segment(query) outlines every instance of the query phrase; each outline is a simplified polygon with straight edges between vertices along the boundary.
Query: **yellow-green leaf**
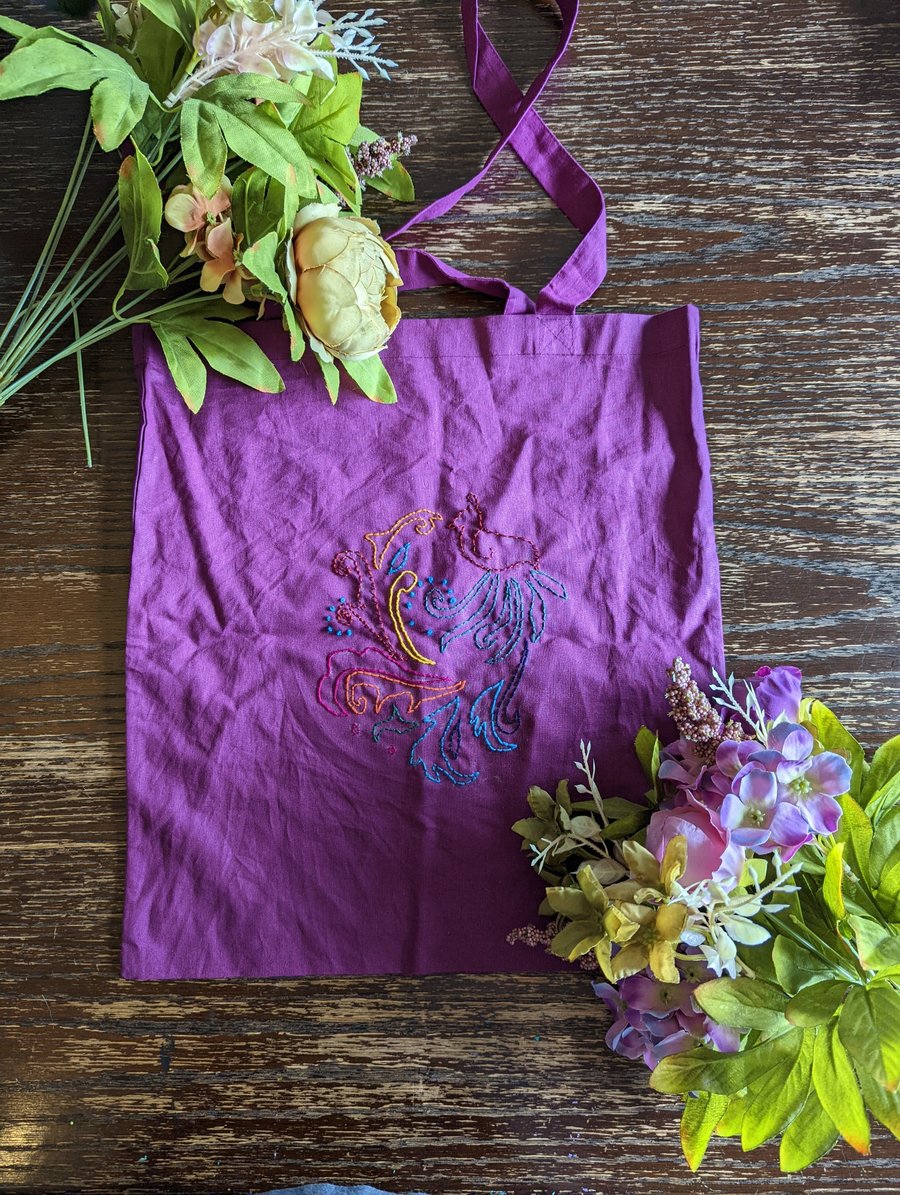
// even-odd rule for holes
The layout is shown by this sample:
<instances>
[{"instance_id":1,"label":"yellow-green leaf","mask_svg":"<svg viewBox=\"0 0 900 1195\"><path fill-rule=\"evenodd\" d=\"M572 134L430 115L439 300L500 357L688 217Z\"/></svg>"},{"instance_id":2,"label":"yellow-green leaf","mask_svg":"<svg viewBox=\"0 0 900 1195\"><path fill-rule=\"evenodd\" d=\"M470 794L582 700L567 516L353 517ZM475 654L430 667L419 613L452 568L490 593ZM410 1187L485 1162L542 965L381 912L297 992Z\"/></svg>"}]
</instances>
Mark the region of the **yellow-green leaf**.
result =
<instances>
[{"instance_id":1,"label":"yellow-green leaf","mask_svg":"<svg viewBox=\"0 0 900 1195\"><path fill-rule=\"evenodd\" d=\"M696 1095L687 1096L680 1126L680 1135L683 1152L691 1170L695 1171L699 1168L716 1127L729 1103L727 1096L701 1092Z\"/></svg>"},{"instance_id":2,"label":"yellow-green leaf","mask_svg":"<svg viewBox=\"0 0 900 1195\"><path fill-rule=\"evenodd\" d=\"M848 989L847 982L829 980L802 988L788 1003L785 1014L789 1022L797 1026L808 1027L823 1024L832 1018L844 999Z\"/></svg>"},{"instance_id":3,"label":"yellow-green leaf","mask_svg":"<svg viewBox=\"0 0 900 1195\"><path fill-rule=\"evenodd\" d=\"M129 253L129 269L121 289L157 289L168 283L168 275L160 260L158 247L162 218L162 195L152 167L140 149L136 147L134 153L125 158L120 167L118 181L118 199L124 239Z\"/></svg>"},{"instance_id":4,"label":"yellow-green leaf","mask_svg":"<svg viewBox=\"0 0 900 1195\"><path fill-rule=\"evenodd\" d=\"M861 803L865 804L895 776L900 775L900 734L890 739L877 749L871 763L861 795Z\"/></svg>"},{"instance_id":5,"label":"yellow-green leaf","mask_svg":"<svg viewBox=\"0 0 900 1195\"><path fill-rule=\"evenodd\" d=\"M182 106L180 118L180 130L182 153L186 170L192 182L204 195L212 197L221 184L227 160L227 146L216 117L210 106L201 104L197 99L188 99Z\"/></svg>"},{"instance_id":6,"label":"yellow-green leaf","mask_svg":"<svg viewBox=\"0 0 900 1195\"><path fill-rule=\"evenodd\" d=\"M815 1091L811 1085L804 1105L785 1131L781 1140L779 1154L781 1171L788 1173L799 1171L810 1165L829 1151L839 1138L839 1133L818 1099Z\"/></svg>"},{"instance_id":7,"label":"yellow-green leaf","mask_svg":"<svg viewBox=\"0 0 900 1195\"><path fill-rule=\"evenodd\" d=\"M822 702L817 700L812 703L810 710L810 719L816 737L825 749L839 753L849 762L852 772L850 794L857 802L868 769L862 747L831 710Z\"/></svg>"},{"instance_id":8,"label":"yellow-green leaf","mask_svg":"<svg viewBox=\"0 0 900 1195\"><path fill-rule=\"evenodd\" d=\"M900 1095L886 1090L861 1068L857 1067L857 1075L865 1102L872 1115L900 1141Z\"/></svg>"},{"instance_id":9,"label":"yellow-green leaf","mask_svg":"<svg viewBox=\"0 0 900 1195\"><path fill-rule=\"evenodd\" d=\"M839 1021L840 1039L858 1067L870 1074L875 1081L895 1092L900 1084L900 996L895 989L884 987L863 988L855 986L846 1000Z\"/></svg>"},{"instance_id":10,"label":"yellow-green leaf","mask_svg":"<svg viewBox=\"0 0 900 1195\"><path fill-rule=\"evenodd\" d=\"M850 795L845 795L837 799L842 809L842 816L835 837L836 841L848 844L848 863L859 878L865 883L869 877L869 856L873 833L872 823L866 813Z\"/></svg>"},{"instance_id":11,"label":"yellow-green leaf","mask_svg":"<svg viewBox=\"0 0 900 1195\"><path fill-rule=\"evenodd\" d=\"M846 914L842 891L844 842L834 844L825 859L825 873L823 883L823 897L829 909L838 921L843 919Z\"/></svg>"},{"instance_id":12,"label":"yellow-green leaf","mask_svg":"<svg viewBox=\"0 0 900 1195\"><path fill-rule=\"evenodd\" d=\"M173 327L164 325L152 325L155 333L158 338L177 389L192 412L197 413L202 406L205 397L207 382L207 370L202 361L185 336Z\"/></svg>"},{"instance_id":13,"label":"yellow-green leaf","mask_svg":"<svg viewBox=\"0 0 900 1195\"><path fill-rule=\"evenodd\" d=\"M741 977L736 979L718 978L702 984L694 991L694 998L703 1010L719 1024L733 1028L748 1030L755 1029L767 1032L780 1031L786 1027L784 1012L788 999L784 992L770 984L758 980Z\"/></svg>"},{"instance_id":14,"label":"yellow-green leaf","mask_svg":"<svg viewBox=\"0 0 900 1195\"><path fill-rule=\"evenodd\" d=\"M380 357L376 355L361 361L342 361L342 365L348 374L366 396L374 401L384 404L392 404L397 402L397 394L389 375Z\"/></svg>"},{"instance_id":15,"label":"yellow-green leaf","mask_svg":"<svg viewBox=\"0 0 900 1195\"><path fill-rule=\"evenodd\" d=\"M750 1087L741 1127L742 1147L744 1151L752 1150L782 1131L797 1114L808 1093L813 1056L814 1030L808 1030L795 1040L794 1052Z\"/></svg>"},{"instance_id":16,"label":"yellow-green leaf","mask_svg":"<svg viewBox=\"0 0 900 1195\"><path fill-rule=\"evenodd\" d=\"M846 1141L860 1154L869 1154L869 1127L862 1098L849 1057L838 1035L838 1022L833 1022L817 1030L812 1065L813 1085L823 1108Z\"/></svg>"}]
</instances>

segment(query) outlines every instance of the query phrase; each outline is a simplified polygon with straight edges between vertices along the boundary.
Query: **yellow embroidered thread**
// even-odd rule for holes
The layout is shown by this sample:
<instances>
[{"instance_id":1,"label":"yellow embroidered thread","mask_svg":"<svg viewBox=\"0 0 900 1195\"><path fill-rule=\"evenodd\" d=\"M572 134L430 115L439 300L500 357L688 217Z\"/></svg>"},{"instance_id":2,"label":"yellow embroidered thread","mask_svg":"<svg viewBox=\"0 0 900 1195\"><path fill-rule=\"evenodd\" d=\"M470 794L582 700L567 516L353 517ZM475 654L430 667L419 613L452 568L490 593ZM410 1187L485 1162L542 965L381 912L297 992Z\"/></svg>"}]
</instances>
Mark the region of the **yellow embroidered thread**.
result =
<instances>
[{"instance_id":1,"label":"yellow embroidered thread","mask_svg":"<svg viewBox=\"0 0 900 1195\"><path fill-rule=\"evenodd\" d=\"M373 563L376 568L380 568L387 551L402 529L410 524L415 523L414 529L416 534L425 536L431 534L437 523L443 521L442 515L427 508L421 508L399 518L388 531L366 533L364 539L371 545L373 552ZM379 546L379 541L383 541L383 545Z\"/></svg>"},{"instance_id":2,"label":"yellow embroidered thread","mask_svg":"<svg viewBox=\"0 0 900 1195\"><path fill-rule=\"evenodd\" d=\"M409 570L404 570L394 581L389 592L388 603L388 610L401 650L414 661L427 665L435 665L436 661L421 655L414 646L404 625L400 611L400 604L403 598L415 590L418 583L418 575ZM410 578L409 583L403 584L406 578Z\"/></svg>"}]
</instances>

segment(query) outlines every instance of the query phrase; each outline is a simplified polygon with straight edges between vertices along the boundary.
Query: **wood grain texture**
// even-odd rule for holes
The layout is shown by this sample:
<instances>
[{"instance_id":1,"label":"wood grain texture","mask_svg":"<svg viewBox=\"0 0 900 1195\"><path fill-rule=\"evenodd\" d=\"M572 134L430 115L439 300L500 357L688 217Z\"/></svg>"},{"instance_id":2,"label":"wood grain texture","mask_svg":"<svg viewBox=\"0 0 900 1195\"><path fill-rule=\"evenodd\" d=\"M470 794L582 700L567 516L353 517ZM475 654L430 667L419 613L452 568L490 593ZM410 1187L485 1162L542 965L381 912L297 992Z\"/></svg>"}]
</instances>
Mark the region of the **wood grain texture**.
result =
<instances>
[{"instance_id":1,"label":"wood grain texture","mask_svg":"<svg viewBox=\"0 0 900 1195\"><path fill-rule=\"evenodd\" d=\"M882 1132L868 1161L841 1147L805 1177L779 1177L774 1148L743 1156L735 1142L714 1143L701 1175L691 1177L680 1158L675 1104L648 1091L644 1071L604 1051L605 1020L582 975L135 985L116 978L124 852L123 643L138 406L128 344L111 342L86 360L96 469L84 469L73 375L56 369L0 416L0 1019L0 1190L38 1192L249 1192L317 1180L372 1183L400 1192L596 1193L900 1191L900 1148ZM589 310L655 310L693 300L704 314L703 367L730 661L737 671L768 661L796 662L869 743L898 727L898 671L897 298L898 20L894 0L704 0L692 5L650 0L586 0L576 43L542 105L549 121L605 187L610 211L610 277ZM390 50L402 64L395 85L369 87L368 124L420 134L413 166L423 201L474 171L494 139L465 79L455 0L382 0ZM6 303L23 280L55 211L84 110L82 99L56 96L4 106L0 118L0 266ZM568 254L575 236L513 158L501 160L491 181L419 240L469 270L508 274L533 292ZM550 7L519 0L487 3L487 23L523 84L540 67L558 27ZM406 313L475 313L493 309L475 296L438 291L407 298ZM47 20L43 5L31 0L3 6L23 19ZM112 174L108 161L95 168L88 193L97 199Z\"/></svg>"}]
</instances>

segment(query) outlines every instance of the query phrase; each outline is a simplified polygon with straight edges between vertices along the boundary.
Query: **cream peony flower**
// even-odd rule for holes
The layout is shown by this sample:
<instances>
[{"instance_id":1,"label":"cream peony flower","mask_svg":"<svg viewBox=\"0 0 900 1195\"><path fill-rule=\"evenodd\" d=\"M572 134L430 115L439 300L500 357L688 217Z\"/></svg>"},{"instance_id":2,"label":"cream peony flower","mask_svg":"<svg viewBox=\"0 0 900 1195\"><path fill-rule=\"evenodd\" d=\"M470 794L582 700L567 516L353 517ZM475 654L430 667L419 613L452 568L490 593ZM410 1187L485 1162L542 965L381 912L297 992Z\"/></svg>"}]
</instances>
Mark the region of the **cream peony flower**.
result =
<instances>
[{"instance_id":1,"label":"cream peony flower","mask_svg":"<svg viewBox=\"0 0 900 1195\"><path fill-rule=\"evenodd\" d=\"M402 283L393 249L381 238L379 226L371 220L343 213L335 204L310 204L300 210L294 228L292 251L287 254L291 294L308 332L313 349L332 358L353 361L373 357L383 349L400 319L396 290Z\"/></svg>"}]
</instances>

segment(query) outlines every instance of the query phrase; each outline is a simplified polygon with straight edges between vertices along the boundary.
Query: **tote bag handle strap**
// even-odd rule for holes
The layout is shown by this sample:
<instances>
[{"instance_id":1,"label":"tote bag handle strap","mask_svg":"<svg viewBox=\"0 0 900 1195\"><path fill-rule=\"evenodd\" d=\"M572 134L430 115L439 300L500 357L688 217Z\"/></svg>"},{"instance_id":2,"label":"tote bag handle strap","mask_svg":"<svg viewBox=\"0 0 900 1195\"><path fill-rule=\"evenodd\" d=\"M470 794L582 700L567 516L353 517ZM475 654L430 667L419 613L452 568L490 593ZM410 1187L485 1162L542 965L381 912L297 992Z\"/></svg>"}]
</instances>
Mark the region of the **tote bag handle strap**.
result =
<instances>
[{"instance_id":1,"label":"tote bag handle strap","mask_svg":"<svg viewBox=\"0 0 900 1195\"><path fill-rule=\"evenodd\" d=\"M442 216L480 183L503 148L510 145L550 197L585 237L572 255L541 292L535 305L522 291L499 279L479 279L452 269L437 258L420 250L401 250L401 272L411 289L433 284L438 281L456 283L493 294L506 294L506 311L573 311L578 304L591 296L602 281L606 267L605 206L601 189L561 144L533 108L569 44L578 14L578 0L557 0L563 22L560 39L553 56L523 95L481 24L477 0L461 0L465 47L476 95L503 135L480 169L470 180L414 215L388 238L394 239L421 222Z\"/></svg>"}]
</instances>

